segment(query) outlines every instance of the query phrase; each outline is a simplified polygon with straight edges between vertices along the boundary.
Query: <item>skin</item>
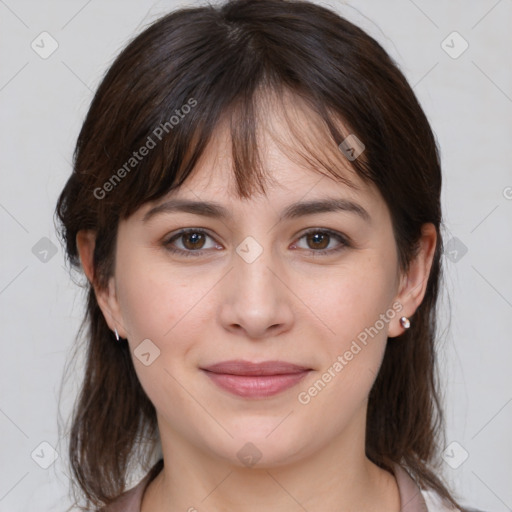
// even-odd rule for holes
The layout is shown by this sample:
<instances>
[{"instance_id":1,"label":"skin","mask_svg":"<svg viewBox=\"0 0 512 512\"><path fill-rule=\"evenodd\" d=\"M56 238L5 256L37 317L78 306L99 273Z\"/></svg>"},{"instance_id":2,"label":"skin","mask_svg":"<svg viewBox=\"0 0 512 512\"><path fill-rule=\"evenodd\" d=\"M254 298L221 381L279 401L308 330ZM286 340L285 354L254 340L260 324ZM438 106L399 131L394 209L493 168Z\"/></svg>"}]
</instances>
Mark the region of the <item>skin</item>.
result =
<instances>
[{"instance_id":1,"label":"skin","mask_svg":"<svg viewBox=\"0 0 512 512\"><path fill-rule=\"evenodd\" d=\"M424 224L418 254L406 275L400 275L389 210L377 189L360 181L345 159L344 174L357 186L357 190L288 159L266 132L261 141L265 156L264 163L276 180L266 192L242 201L235 196L230 157L230 140L227 130L219 128L192 176L181 188L155 203L145 205L119 225L114 274L107 289L94 288L109 327L128 340L138 378L156 409L165 467L145 491L141 512L168 512L194 510L257 512L262 510L326 512L362 510L398 512L401 504L394 475L376 466L365 455L365 428L368 395L380 367L388 339L403 334L399 316L411 317L423 299L436 242L434 225ZM313 368L299 385L266 399L243 399L218 388L198 367L237 358L253 361L282 360ZM403 308L307 405L298 402L298 393L311 387L364 329L375 324L381 314L391 309L396 300ZM370 224L351 212L329 212L278 222L279 213L290 203L327 197L350 199L364 207L371 217ZM163 213L144 223L142 217L152 207L172 197L217 201L230 210L232 217L223 221L187 213ZM201 244L186 237L174 239L174 247L192 252L195 246L206 251L201 255L188 257L170 253L164 242L184 227L205 229L209 235ZM82 263L89 280L94 283L92 260L95 233L83 231L76 236ZM149 339L160 349L160 356L147 367L132 354L143 339ZM308 228L328 229L349 237L350 245L335 253L341 243L333 237L318 241L303 236ZM256 260L248 264L235 250L248 235L254 238L264 250ZM236 453L249 441L261 452L261 460L250 468L242 463ZM278 132L286 138L289 134L276 116L272 119ZM331 250L331 254L314 257L313 251Z\"/></svg>"}]
</instances>

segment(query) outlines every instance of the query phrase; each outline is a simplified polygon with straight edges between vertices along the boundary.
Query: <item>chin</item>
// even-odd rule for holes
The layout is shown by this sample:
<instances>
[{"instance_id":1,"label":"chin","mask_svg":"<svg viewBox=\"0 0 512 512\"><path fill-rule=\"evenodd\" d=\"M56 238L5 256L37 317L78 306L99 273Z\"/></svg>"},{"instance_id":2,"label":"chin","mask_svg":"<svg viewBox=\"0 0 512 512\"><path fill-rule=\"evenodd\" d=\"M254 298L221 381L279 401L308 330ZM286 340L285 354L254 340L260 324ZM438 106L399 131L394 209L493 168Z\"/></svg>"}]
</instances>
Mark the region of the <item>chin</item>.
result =
<instances>
[{"instance_id":1,"label":"chin","mask_svg":"<svg viewBox=\"0 0 512 512\"><path fill-rule=\"evenodd\" d=\"M244 431L237 435L237 432L232 432L235 438L229 442L232 449L228 455L231 463L241 467L245 466L261 469L267 469L287 465L307 456L308 446L312 443L305 443L303 439L297 439L290 435L290 432L285 429L281 431L280 436L277 431L271 432L279 422L273 421L270 429L266 423L261 429L252 427L251 432ZM233 451L235 455L233 459Z\"/></svg>"}]
</instances>

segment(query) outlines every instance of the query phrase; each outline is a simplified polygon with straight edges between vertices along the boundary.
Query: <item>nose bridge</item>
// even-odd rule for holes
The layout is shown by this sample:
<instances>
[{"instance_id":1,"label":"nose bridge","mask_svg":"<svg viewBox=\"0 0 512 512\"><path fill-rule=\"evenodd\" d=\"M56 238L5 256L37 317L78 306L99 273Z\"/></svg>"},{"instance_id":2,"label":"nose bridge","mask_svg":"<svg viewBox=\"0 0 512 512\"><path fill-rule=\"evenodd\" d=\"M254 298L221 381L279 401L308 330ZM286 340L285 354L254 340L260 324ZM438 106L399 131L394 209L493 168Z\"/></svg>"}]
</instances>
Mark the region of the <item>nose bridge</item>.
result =
<instances>
[{"instance_id":1,"label":"nose bridge","mask_svg":"<svg viewBox=\"0 0 512 512\"><path fill-rule=\"evenodd\" d=\"M275 274L270 270L278 265L273 257L274 252L271 246L270 237L266 236L265 240L262 240L263 235L259 235L260 243L254 236L248 235L236 248L236 257L234 258L235 286L239 288L243 296L239 299L244 299L247 303L252 302L260 308L275 301L276 285L273 281L276 279Z\"/></svg>"},{"instance_id":2,"label":"nose bridge","mask_svg":"<svg viewBox=\"0 0 512 512\"><path fill-rule=\"evenodd\" d=\"M231 281L228 287L228 294L224 298L221 313L221 321L226 329L241 328L251 337L263 337L272 326L273 335L278 325L282 329L287 328L292 319L291 306L287 297L286 288L279 277L281 266L271 245L271 238L268 233L254 236L248 236L242 240L235 249L236 253L233 259L233 269L229 277ZM256 237L261 238L259 242Z\"/></svg>"}]
</instances>

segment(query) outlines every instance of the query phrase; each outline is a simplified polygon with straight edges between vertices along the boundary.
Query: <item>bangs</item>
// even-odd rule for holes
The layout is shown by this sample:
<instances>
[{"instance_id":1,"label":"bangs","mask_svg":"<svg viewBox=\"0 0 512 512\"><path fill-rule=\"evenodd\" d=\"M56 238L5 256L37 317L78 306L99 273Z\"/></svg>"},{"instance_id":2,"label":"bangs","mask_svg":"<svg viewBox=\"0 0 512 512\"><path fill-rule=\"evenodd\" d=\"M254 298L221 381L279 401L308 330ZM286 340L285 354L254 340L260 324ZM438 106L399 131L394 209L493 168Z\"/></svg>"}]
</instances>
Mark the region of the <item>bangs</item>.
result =
<instances>
[{"instance_id":1,"label":"bangs","mask_svg":"<svg viewBox=\"0 0 512 512\"><path fill-rule=\"evenodd\" d=\"M342 183L355 190L359 189L357 177L364 182L373 183L364 153L352 161L340 148L340 144L352 132L340 115L326 108L322 102L314 102L311 98L292 90L283 84L267 81L258 85L251 95L245 94L236 99L223 111L200 112L200 116L188 115L162 139L145 163L134 175L130 187L136 192L121 212L121 218L128 217L144 204L156 201L173 190L179 189L201 166L201 159L205 153L217 150L219 138L227 137L231 147L231 169L234 179L236 197L246 199L256 194L266 194L268 184L276 184L271 169L265 163L265 155L261 152L267 148L263 140L268 136L288 159L303 168ZM193 97L200 106L203 100L197 93Z\"/></svg>"}]
</instances>

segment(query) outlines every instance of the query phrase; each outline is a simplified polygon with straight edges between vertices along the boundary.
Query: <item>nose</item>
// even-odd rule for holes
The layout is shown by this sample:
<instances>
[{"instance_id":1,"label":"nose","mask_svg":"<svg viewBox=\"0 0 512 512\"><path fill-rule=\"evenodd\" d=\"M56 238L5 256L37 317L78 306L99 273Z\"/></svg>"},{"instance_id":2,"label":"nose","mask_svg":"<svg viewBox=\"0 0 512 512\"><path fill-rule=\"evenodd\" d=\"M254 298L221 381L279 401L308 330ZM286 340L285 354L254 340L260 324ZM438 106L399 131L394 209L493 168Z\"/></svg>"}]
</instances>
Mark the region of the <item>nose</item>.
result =
<instances>
[{"instance_id":1,"label":"nose","mask_svg":"<svg viewBox=\"0 0 512 512\"><path fill-rule=\"evenodd\" d=\"M273 257L271 249L264 249L256 259L252 260L249 252L255 250L254 245L249 244L249 251L243 252L244 247L242 243L233 259L233 267L226 277L220 309L220 320L224 328L233 333L255 340L275 336L290 329L293 323L294 315L292 306L293 294L290 288L284 267Z\"/></svg>"}]
</instances>

